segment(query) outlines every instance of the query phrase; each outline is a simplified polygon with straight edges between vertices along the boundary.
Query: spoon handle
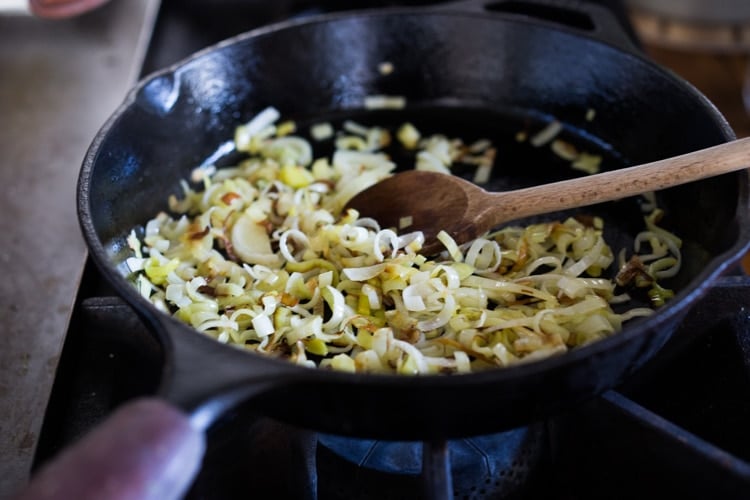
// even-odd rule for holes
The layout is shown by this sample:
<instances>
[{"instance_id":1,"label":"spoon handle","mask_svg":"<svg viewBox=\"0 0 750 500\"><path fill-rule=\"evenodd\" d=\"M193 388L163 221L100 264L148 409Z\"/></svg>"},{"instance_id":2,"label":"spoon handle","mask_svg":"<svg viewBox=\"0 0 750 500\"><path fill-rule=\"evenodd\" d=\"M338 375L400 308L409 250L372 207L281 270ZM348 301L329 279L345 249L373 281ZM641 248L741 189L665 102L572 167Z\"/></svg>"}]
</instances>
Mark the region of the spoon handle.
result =
<instances>
[{"instance_id":1,"label":"spoon handle","mask_svg":"<svg viewBox=\"0 0 750 500\"><path fill-rule=\"evenodd\" d=\"M486 213L490 226L529 216L614 200L658 190L701 179L750 167L750 136L679 156L631 167L583 177L501 193L489 193L489 197L501 204L503 208ZM496 206L494 202L486 206Z\"/></svg>"}]
</instances>

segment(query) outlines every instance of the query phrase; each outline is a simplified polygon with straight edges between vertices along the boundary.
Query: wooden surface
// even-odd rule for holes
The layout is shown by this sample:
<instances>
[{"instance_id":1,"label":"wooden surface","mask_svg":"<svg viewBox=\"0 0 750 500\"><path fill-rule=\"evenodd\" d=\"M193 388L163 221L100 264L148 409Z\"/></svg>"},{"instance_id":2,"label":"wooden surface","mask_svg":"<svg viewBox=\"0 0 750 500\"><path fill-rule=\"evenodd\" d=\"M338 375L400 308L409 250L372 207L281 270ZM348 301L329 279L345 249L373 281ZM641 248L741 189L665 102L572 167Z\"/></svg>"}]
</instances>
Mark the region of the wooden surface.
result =
<instances>
[{"instance_id":1,"label":"wooden surface","mask_svg":"<svg viewBox=\"0 0 750 500\"><path fill-rule=\"evenodd\" d=\"M646 47L647 52L655 61L672 70L694 85L701 91L715 104L728 120L734 129L738 137L750 136L750 118L743 104L742 89L750 56L742 54L718 54L689 52L653 47Z\"/></svg>"}]
</instances>

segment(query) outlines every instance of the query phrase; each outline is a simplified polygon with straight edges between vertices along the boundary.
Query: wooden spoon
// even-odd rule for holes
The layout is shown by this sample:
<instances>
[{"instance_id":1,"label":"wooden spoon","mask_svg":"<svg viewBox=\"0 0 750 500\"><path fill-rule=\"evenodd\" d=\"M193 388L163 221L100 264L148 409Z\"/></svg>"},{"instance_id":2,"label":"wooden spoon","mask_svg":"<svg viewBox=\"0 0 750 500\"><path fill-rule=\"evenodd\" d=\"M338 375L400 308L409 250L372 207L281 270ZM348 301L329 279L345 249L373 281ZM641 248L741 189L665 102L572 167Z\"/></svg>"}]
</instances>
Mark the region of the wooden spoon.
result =
<instances>
[{"instance_id":1,"label":"wooden spoon","mask_svg":"<svg viewBox=\"0 0 750 500\"><path fill-rule=\"evenodd\" d=\"M362 217L373 217L383 228L392 227L401 232L421 230L425 236L425 243L420 253L431 256L445 248L435 236L444 229L459 245L472 240L499 225L520 218L613 200L657 190L741 169L750 167L750 137L674 157L640 165L574 179L510 191L490 193L464 179L447 174L413 170L396 174L363 191L350 200L346 207L357 209Z\"/></svg>"}]
</instances>

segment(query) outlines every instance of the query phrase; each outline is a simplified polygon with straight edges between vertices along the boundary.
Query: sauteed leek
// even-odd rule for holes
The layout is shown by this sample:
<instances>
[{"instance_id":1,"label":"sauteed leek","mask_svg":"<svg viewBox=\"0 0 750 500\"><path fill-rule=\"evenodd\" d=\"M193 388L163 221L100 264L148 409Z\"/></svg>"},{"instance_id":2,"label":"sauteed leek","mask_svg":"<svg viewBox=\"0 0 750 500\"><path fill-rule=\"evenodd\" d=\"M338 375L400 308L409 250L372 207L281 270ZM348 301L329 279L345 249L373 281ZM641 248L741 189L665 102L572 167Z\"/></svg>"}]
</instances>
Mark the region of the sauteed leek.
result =
<instances>
[{"instance_id":1,"label":"sauteed leek","mask_svg":"<svg viewBox=\"0 0 750 500\"><path fill-rule=\"evenodd\" d=\"M195 170L192 180L201 185L200 190L183 181L184 196L169 199L170 214L160 213L127 239L134 255L127 261L128 269L144 298L217 341L287 359L300 365L348 371L409 374L462 373L544 358L616 333L628 319L653 313L651 307L627 307L632 287L646 288L657 306L671 295L657 281L679 272L681 240L658 226L659 209L648 203L643 232L636 237L634 249L622 249L617 256L603 238L603 220L595 218L585 221L575 219L504 228L459 248L445 232L440 235L446 251L430 260L417 253L423 240L421 233L398 233L343 207L353 195L391 174L396 165L382 151L392 140L415 152L416 167L449 171L455 163L477 165L477 182L488 178L496 150L485 140L470 145L439 135L425 137L410 123L394 131L347 122L335 136L330 124L319 124L310 132L314 140L334 140L336 149L330 158L314 158L311 142L295 134L294 122L279 123L279 113L270 107L236 130L235 147L248 157L233 168Z\"/></svg>"}]
</instances>

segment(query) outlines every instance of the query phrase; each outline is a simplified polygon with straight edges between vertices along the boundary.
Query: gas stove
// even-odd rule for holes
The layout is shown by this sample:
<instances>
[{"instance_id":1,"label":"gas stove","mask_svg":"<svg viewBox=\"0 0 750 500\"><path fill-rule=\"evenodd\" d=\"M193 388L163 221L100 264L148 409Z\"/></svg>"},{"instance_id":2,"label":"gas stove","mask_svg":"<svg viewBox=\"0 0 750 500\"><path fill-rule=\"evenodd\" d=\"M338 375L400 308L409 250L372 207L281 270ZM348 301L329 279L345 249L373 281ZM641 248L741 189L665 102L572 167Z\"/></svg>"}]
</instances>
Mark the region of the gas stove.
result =
<instances>
[{"instance_id":1,"label":"gas stove","mask_svg":"<svg viewBox=\"0 0 750 500\"><path fill-rule=\"evenodd\" d=\"M347 499L356 498L419 498L433 486L422 473L423 466L449 466L454 498L585 499L666 495L684 498L734 498L750 490L750 434L746 424L750 415L750 278L740 274L722 278L689 314L662 351L624 385L556 418L493 435L450 441L443 449L439 443L391 442L347 439L293 428L253 413L250 407L239 407L226 415L210 429L205 464L188 497L196 499L255 498ZM42 463L109 414L118 405L140 395L154 394L159 381L162 349L124 302L114 296L91 265L84 275L38 447L36 463Z\"/></svg>"},{"instance_id":2,"label":"gas stove","mask_svg":"<svg viewBox=\"0 0 750 500\"><path fill-rule=\"evenodd\" d=\"M631 498L635 497L734 498L750 491L750 363L750 279L738 268L736 274L721 279L689 314L661 352L625 384L563 414L497 434L443 442L391 442L351 439L294 428L255 413L249 404L228 412L208 432L208 449L204 465L187 498L195 499L258 498L343 499L363 498L558 499ZM37 467L107 416L115 407L138 396L153 394L158 386L164 351L129 307L115 295L92 264L86 264L34 461ZM346 8L346 2L309 2L277 3L187 0L164 1L142 69L144 75L175 62L205 46L275 20ZM621 4L612 1L610 7L622 16ZM385 2L366 2L356 6L380 6Z\"/></svg>"}]
</instances>

